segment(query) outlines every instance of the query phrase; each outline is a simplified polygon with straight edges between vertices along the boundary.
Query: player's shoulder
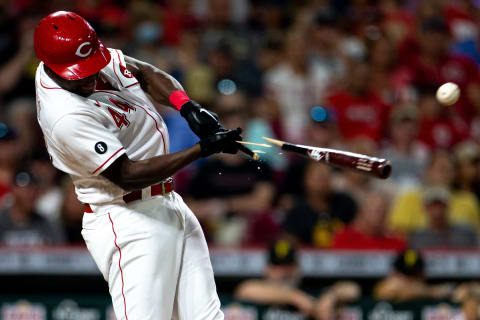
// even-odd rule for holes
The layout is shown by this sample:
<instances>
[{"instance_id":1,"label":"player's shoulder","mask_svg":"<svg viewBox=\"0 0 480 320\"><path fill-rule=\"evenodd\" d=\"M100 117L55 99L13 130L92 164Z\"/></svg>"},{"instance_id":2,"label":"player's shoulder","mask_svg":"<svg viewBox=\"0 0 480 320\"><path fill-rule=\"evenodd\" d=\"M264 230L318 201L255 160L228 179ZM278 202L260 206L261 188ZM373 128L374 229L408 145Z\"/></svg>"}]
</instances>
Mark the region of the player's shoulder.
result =
<instances>
[{"instance_id":1,"label":"player's shoulder","mask_svg":"<svg viewBox=\"0 0 480 320\"><path fill-rule=\"evenodd\" d=\"M35 82L37 97L37 107L38 117L40 124L45 131L50 132L58 121L68 115L81 115L91 117L95 116L95 106L93 101L72 93L59 87L56 83L43 72L43 63L41 63L37 70Z\"/></svg>"},{"instance_id":2,"label":"player's shoulder","mask_svg":"<svg viewBox=\"0 0 480 320\"><path fill-rule=\"evenodd\" d=\"M130 71L126 67L125 55L120 49L108 48L110 53L111 59L109 63L102 71L103 75L107 77L107 78L110 83L114 83L120 87L127 88L134 85L138 84L137 80Z\"/></svg>"}]
</instances>

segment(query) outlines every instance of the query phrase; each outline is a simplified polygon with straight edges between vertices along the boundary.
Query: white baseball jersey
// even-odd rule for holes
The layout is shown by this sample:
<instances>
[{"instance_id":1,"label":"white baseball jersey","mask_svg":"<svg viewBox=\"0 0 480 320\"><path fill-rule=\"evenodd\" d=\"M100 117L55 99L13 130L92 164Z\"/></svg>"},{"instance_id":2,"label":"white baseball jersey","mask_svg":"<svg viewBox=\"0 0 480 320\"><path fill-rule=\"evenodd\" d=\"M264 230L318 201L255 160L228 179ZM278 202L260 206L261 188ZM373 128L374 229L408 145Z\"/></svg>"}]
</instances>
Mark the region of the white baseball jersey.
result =
<instances>
[{"instance_id":1,"label":"white baseball jersey","mask_svg":"<svg viewBox=\"0 0 480 320\"><path fill-rule=\"evenodd\" d=\"M141 160L169 153L169 139L166 125L140 86L137 80L127 69L123 54L120 50L110 49L111 61L100 73L100 78L94 93L88 97L83 97L60 88L45 72L41 62L36 71L36 88L38 120L44 135L46 145L54 166L72 176L78 198L83 203L95 204L108 203L120 199L126 192L99 174L119 157L126 153L130 160Z\"/></svg>"}]
</instances>

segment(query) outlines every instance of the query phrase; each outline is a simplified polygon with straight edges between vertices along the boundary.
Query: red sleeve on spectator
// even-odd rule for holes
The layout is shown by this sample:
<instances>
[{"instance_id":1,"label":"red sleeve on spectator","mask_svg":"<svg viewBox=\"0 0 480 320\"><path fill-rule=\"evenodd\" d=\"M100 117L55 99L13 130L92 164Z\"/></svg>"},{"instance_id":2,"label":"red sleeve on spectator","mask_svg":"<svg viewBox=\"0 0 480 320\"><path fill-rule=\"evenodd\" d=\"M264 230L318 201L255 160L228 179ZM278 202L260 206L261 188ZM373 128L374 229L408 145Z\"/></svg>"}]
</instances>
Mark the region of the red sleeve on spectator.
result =
<instances>
[{"instance_id":1,"label":"red sleeve on spectator","mask_svg":"<svg viewBox=\"0 0 480 320\"><path fill-rule=\"evenodd\" d=\"M178 110L180 110L183 105L187 102L191 100L187 95L185 91L181 90L176 90L170 94L169 99L170 103Z\"/></svg>"}]
</instances>

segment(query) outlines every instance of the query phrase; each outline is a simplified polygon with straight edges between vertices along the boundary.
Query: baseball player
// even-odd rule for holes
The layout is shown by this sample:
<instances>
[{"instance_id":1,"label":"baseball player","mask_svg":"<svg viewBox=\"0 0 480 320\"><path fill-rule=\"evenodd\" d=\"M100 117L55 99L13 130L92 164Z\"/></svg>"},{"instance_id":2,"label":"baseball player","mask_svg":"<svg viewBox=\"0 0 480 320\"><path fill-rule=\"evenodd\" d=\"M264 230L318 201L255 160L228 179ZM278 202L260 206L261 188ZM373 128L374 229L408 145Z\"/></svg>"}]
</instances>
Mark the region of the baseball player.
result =
<instances>
[{"instance_id":1,"label":"baseball player","mask_svg":"<svg viewBox=\"0 0 480 320\"><path fill-rule=\"evenodd\" d=\"M179 195L174 192L171 176L178 170L197 159L221 152L237 153L238 147L234 141L241 139L241 129L226 130L211 113L189 99L179 83L168 74L148 64L122 54L121 50L106 48L98 38L93 28L80 16L72 12L58 11L42 19L35 30L34 45L37 56L41 61L36 72L36 90L38 118L53 165L72 176L78 198L85 206L82 235L90 252L108 284L116 316L118 320L181 319L223 319L205 239L198 221ZM200 138L199 144L176 153L169 154L169 136L164 122L150 99L162 104L174 106L186 119L190 127Z\"/></svg>"}]
</instances>

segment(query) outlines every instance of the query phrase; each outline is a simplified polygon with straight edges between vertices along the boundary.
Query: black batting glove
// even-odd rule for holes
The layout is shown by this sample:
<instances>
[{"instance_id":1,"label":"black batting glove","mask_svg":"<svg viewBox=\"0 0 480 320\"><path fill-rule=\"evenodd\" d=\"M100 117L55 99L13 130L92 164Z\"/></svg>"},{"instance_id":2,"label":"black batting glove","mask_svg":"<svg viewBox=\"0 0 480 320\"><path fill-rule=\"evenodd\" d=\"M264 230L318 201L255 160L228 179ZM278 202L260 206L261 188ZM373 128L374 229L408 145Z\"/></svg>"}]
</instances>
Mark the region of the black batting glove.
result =
<instances>
[{"instance_id":1,"label":"black batting glove","mask_svg":"<svg viewBox=\"0 0 480 320\"><path fill-rule=\"evenodd\" d=\"M197 102L190 100L181 107L180 113L187 121L191 130L201 139L219 132L224 132L228 131L219 121L218 115L214 112L208 110L200 106ZM231 154L235 154L239 151L238 144L233 142L231 143L222 150L222 152ZM240 134L236 140L239 141L244 140Z\"/></svg>"},{"instance_id":2,"label":"black batting glove","mask_svg":"<svg viewBox=\"0 0 480 320\"><path fill-rule=\"evenodd\" d=\"M211 135L220 131L224 131L226 130L220 123L217 115L213 112L206 109L202 107L196 102L191 100L183 105L180 110L180 114L185 118L191 130L201 139Z\"/></svg>"},{"instance_id":3,"label":"black batting glove","mask_svg":"<svg viewBox=\"0 0 480 320\"><path fill-rule=\"evenodd\" d=\"M225 152L230 153L234 152L229 152L232 145L234 145L237 140L241 139L240 135L242 131L241 127L236 129L228 130L218 132L201 139L199 143L201 150L201 156L206 157L216 153ZM235 154L238 150L236 148Z\"/></svg>"}]
</instances>

